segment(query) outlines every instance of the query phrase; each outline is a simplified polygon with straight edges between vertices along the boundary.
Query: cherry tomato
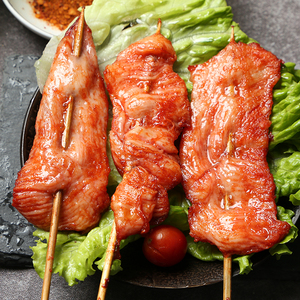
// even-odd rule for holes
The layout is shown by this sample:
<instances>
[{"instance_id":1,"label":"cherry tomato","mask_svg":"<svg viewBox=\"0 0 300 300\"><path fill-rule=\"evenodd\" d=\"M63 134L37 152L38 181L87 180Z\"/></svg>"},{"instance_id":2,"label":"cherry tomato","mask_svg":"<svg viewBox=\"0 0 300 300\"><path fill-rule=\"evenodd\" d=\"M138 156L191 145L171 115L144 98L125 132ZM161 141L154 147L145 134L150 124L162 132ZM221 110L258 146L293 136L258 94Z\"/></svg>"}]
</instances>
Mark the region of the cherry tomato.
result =
<instances>
[{"instance_id":1,"label":"cherry tomato","mask_svg":"<svg viewBox=\"0 0 300 300\"><path fill-rule=\"evenodd\" d=\"M159 266L166 267L172 266L180 262L184 257L186 253L187 249L187 241L183 233L178 229L172 226L168 225L160 225L150 230L150 231L145 237L142 250L146 258L152 263Z\"/></svg>"}]
</instances>

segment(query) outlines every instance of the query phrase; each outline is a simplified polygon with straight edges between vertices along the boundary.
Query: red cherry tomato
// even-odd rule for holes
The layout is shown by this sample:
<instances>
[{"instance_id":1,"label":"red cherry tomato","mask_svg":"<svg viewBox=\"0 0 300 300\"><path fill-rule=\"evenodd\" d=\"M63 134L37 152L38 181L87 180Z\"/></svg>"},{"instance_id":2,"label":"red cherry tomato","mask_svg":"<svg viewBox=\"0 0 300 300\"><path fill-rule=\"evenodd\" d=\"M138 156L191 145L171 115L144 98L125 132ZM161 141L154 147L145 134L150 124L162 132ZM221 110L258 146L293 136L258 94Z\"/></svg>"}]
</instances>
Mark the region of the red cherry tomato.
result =
<instances>
[{"instance_id":1,"label":"red cherry tomato","mask_svg":"<svg viewBox=\"0 0 300 300\"><path fill-rule=\"evenodd\" d=\"M178 229L172 226L168 225L161 225L151 229L149 233L145 237L143 244L143 252L146 258L152 263L159 266L166 267L172 266L180 262L184 257L186 253L187 249L187 241L183 233Z\"/></svg>"}]
</instances>

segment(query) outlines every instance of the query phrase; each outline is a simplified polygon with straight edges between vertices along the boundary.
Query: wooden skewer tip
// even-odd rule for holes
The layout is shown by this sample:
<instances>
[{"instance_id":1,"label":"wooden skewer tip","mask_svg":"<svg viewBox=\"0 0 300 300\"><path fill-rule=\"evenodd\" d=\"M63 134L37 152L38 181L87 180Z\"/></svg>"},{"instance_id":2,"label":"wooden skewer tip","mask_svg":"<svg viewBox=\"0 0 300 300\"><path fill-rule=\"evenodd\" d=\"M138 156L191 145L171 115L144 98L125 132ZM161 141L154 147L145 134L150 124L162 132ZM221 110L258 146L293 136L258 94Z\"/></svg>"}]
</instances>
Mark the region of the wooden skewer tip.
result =
<instances>
[{"instance_id":1,"label":"wooden skewer tip","mask_svg":"<svg viewBox=\"0 0 300 300\"><path fill-rule=\"evenodd\" d=\"M82 43L83 39L84 23L85 23L84 16L84 7L82 7L81 14L80 14L78 23L77 28L75 35L74 41L73 54L77 57L79 57L81 54Z\"/></svg>"},{"instance_id":2,"label":"wooden skewer tip","mask_svg":"<svg viewBox=\"0 0 300 300\"><path fill-rule=\"evenodd\" d=\"M158 19L158 21L156 33L160 33L161 29L162 22L161 19Z\"/></svg>"},{"instance_id":3,"label":"wooden skewer tip","mask_svg":"<svg viewBox=\"0 0 300 300\"><path fill-rule=\"evenodd\" d=\"M224 283L223 284L223 300L230 300L231 298L231 274L232 264L232 260L231 256L227 257L224 257L224 261L223 270L224 268L223 279Z\"/></svg>"},{"instance_id":4,"label":"wooden skewer tip","mask_svg":"<svg viewBox=\"0 0 300 300\"><path fill-rule=\"evenodd\" d=\"M114 255L116 243L116 235L117 237L115 222L113 222L110 236L106 253L105 261L99 286L98 297L97 295L97 300L104 300L105 298L107 288L109 280L110 271Z\"/></svg>"},{"instance_id":5,"label":"wooden skewer tip","mask_svg":"<svg viewBox=\"0 0 300 300\"><path fill-rule=\"evenodd\" d=\"M234 42L235 40L234 30L235 26L233 24L231 27L231 33L230 42Z\"/></svg>"},{"instance_id":6,"label":"wooden skewer tip","mask_svg":"<svg viewBox=\"0 0 300 300\"><path fill-rule=\"evenodd\" d=\"M68 105L66 113L65 122L65 130L63 131L62 140L62 147L65 149L67 149L69 144L70 136L70 131L72 118L74 103L74 98L71 94L69 97Z\"/></svg>"},{"instance_id":7,"label":"wooden skewer tip","mask_svg":"<svg viewBox=\"0 0 300 300\"><path fill-rule=\"evenodd\" d=\"M58 227L62 197L62 192L58 191L55 196L53 202L53 207L52 211L50 228L48 246L47 250L46 259L45 271L42 290L41 299L42 300L47 300L49 296L51 281L52 274L53 264L55 253L56 240L57 236Z\"/></svg>"}]
</instances>

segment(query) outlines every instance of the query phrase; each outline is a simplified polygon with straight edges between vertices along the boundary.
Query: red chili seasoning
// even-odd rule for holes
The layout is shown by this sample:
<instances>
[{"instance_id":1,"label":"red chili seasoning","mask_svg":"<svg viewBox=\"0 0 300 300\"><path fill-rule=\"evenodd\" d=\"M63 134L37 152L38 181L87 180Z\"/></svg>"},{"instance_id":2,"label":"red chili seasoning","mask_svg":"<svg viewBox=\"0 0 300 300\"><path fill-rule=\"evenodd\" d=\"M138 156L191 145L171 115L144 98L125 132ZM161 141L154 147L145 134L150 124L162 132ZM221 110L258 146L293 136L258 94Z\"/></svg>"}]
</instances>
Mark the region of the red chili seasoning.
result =
<instances>
[{"instance_id":1,"label":"red chili seasoning","mask_svg":"<svg viewBox=\"0 0 300 300\"><path fill-rule=\"evenodd\" d=\"M34 13L37 18L42 19L48 22L52 25L62 30L66 28L71 22L74 18L78 16L80 12L78 10L79 7L91 5L94 0L32 0L30 2L33 9Z\"/></svg>"}]
</instances>

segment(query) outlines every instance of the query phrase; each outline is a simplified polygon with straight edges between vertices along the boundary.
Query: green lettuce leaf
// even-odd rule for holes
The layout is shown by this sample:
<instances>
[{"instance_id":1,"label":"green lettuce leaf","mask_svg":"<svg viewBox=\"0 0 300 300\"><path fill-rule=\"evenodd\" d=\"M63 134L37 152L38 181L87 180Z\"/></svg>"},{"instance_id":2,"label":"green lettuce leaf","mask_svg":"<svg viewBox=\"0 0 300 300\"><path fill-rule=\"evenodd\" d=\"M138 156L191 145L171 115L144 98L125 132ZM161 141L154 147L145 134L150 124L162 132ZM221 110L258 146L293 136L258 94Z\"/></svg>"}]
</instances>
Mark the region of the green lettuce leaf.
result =
<instances>
[{"instance_id":1,"label":"green lettuce leaf","mask_svg":"<svg viewBox=\"0 0 300 300\"><path fill-rule=\"evenodd\" d=\"M278 86L274 91L274 104L271 119L272 124L271 127L271 131L273 135L273 139L270 144L270 150L274 149L279 144L285 143L292 144L296 149L300 151L300 144L299 140L300 134L300 121L299 117L300 111L300 86L299 77L300 75L299 70L294 70L295 64L291 63L286 63L282 71L281 81Z\"/></svg>"},{"instance_id":2,"label":"green lettuce leaf","mask_svg":"<svg viewBox=\"0 0 300 300\"><path fill-rule=\"evenodd\" d=\"M278 219L282 221L288 222L291 226L291 228L287 236L279 243L273 246L269 251L271 255L276 255L277 259L279 259L281 255L286 254L290 254L292 253L288 248L286 244L289 242L292 242L297 238L298 234L298 229L294 224L292 221L292 217L294 216L294 212L290 209L286 209L280 206L277 206L278 215Z\"/></svg>"},{"instance_id":3,"label":"green lettuce leaf","mask_svg":"<svg viewBox=\"0 0 300 300\"><path fill-rule=\"evenodd\" d=\"M102 216L99 226L94 228L86 235L82 235L78 233L71 232L59 232L57 235L57 239L53 264L53 273L57 273L61 276L64 277L70 286L78 283L78 280L82 281L89 275L95 274L94 263L98 266L99 270L103 270L105 255L111 231L112 225L114 219L113 212L110 210ZM34 267L39 276L43 279L44 275L47 247L47 243L49 239L49 233L38 228L33 234L38 238L36 246L31 247L33 254L32 258ZM113 275L122 270L121 265L119 260L114 260L111 270L111 274ZM139 235L134 235L125 240L120 243L120 249L139 238Z\"/></svg>"},{"instance_id":4,"label":"green lettuce leaf","mask_svg":"<svg viewBox=\"0 0 300 300\"><path fill-rule=\"evenodd\" d=\"M168 217L163 223L164 224L171 225L175 227L184 232L189 231L189 227L187 213L188 215L188 209L190 205L190 202L186 199L185 194L181 185L180 185L168 192L170 205L170 209Z\"/></svg>"},{"instance_id":5,"label":"green lettuce leaf","mask_svg":"<svg viewBox=\"0 0 300 300\"><path fill-rule=\"evenodd\" d=\"M270 169L273 175L276 187L276 195L277 199L287 197L289 198L293 205L300 205L300 119L300 71L295 69L295 64L291 63L286 63L282 70L282 75L280 81L274 90L274 104L271 117L272 124L271 127L273 138L270 144L268 158Z\"/></svg>"}]
</instances>

